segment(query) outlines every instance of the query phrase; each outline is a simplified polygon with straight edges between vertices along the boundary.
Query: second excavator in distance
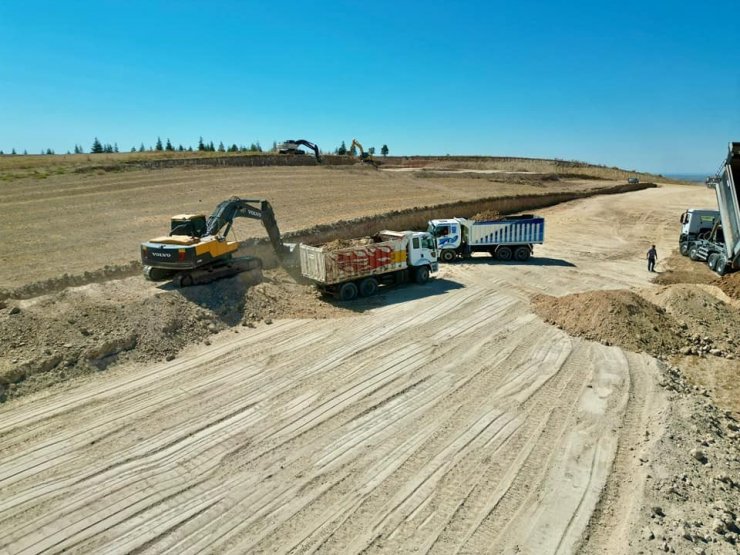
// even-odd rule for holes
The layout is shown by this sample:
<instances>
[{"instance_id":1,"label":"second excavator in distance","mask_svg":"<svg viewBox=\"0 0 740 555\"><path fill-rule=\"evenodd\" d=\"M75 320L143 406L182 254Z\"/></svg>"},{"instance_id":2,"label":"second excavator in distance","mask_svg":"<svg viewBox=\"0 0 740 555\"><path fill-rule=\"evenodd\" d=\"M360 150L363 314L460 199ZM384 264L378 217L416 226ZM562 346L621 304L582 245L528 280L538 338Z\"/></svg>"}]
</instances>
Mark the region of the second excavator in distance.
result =
<instances>
[{"instance_id":1,"label":"second excavator in distance","mask_svg":"<svg viewBox=\"0 0 740 555\"><path fill-rule=\"evenodd\" d=\"M357 147L359 150L359 155L361 162L372 165L376 170L379 169L380 163L374 159L373 155L368 152L364 151L362 144L354 138L348 151L352 157L353 148Z\"/></svg>"},{"instance_id":2,"label":"second excavator in distance","mask_svg":"<svg viewBox=\"0 0 740 555\"><path fill-rule=\"evenodd\" d=\"M169 235L155 238L141 244L140 250L145 277L153 282L171 279L181 287L205 283L249 271L254 282L261 279L262 260L253 256L234 256L239 247L239 241L228 240L227 236L235 218L248 218L260 220L267 231L269 239L279 259L283 261L290 253L290 247L283 243L273 210L268 201L233 197L220 203L207 220L204 214L180 214L172 217Z\"/></svg>"}]
</instances>

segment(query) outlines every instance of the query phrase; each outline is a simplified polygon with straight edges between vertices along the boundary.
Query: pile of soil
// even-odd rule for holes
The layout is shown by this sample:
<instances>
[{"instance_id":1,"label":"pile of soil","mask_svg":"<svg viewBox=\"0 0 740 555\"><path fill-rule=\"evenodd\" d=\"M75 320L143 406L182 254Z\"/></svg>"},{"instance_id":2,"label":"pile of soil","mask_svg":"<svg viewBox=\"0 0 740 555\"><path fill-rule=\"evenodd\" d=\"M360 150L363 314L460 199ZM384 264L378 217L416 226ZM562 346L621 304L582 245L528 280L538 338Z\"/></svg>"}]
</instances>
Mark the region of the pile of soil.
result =
<instances>
[{"instance_id":1,"label":"pile of soil","mask_svg":"<svg viewBox=\"0 0 740 555\"><path fill-rule=\"evenodd\" d=\"M532 299L533 308L544 320L557 326L572 335L598 341L608 345L617 345L630 350L639 352L644 351L657 354L668 354L678 349L686 343L681 337L682 331L677 322L667 314L665 310L650 302L634 292L625 290L613 290L611 291L592 291L559 297L539 295Z\"/></svg>"},{"instance_id":2,"label":"pile of soil","mask_svg":"<svg viewBox=\"0 0 740 555\"><path fill-rule=\"evenodd\" d=\"M654 283L664 285L683 283L690 283L715 285L731 298L740 301L740 272L731 273L719 278L707 265L697 261L693 261L677 253L675 253L665 260L666 270L656 276Z\"/></svg>"},{"instance_id":3,"label":"pile of soil","mask_svg":"<svg viewBox=\"0 0 740 555\"><path fill-rule=\"evenodd\" d=\"M740 272L736 272L724 276L717 280L717 286L726 294L731 298L736 300L740 300Z\"/></svg>"},{"instance_id":4,"label":"pile of soil","mask_svg":"<svg viewBox=\"0 0 740 555\"><path fill-rule=\"evenodd\" d=\"M269 323L278 318L330 318L352 313L321 300L315 288L297 283L283 270L267 271L263 282L254 286L239 276L205 285L179 289L167 284L156 286L136 277L99 284L91 284L24 301L10 300L0 304L0 401L20 396L75 377L104 370L115 364L128 361L147 362L173 358L187 344L207 341L210 335L229 328L253 327L259 321Z\"/></svg>"},{"instance_id":5,"label":"pile of soil","mask_svg":"<svg viewBox=\"0 0 740 555\"><path fill-rule=\"evenodd\" d=\"M708 286L681 284L637 292L624 290L594 291L558 297L539 295L532 302L535 311L544 319L573 335L638 352L646 352L656 356L686 355L709 356L731 359L740 359L740 310L716 296Z\"/></svg>"},{"instance_id":6,"label":"pile of soil","mask_svg":"<svg viewBox=\"0 0 740 555\"><path fill-rule=\"evenodd\" d=\"M713 292L711 287L699 284L677 284L653 290L647 290L640 292L646 299L665 310L667 314L676 321L686 342L682 349L702 350L707 351L718 350L725 355L731 354L733 358L740 358L740 309L722 300Z\"/></svg>"},{"instance_id":7,"label":"pile of soil","mask_svg":"<svg viewBox=\"0 0 740 555\"><path fill-rule=\"evenodd\" d=\"M654 278L653 282L660 285L668 285L680 283L689 283L712 284L718 281L718 276L705 264L692 260L677 253L674 253L663 261L665 269Z\"/></svg>"},{"instance_id":8,"label":"pile of soil","mask_svg":"<svg viewBox=\"0 0 740 555\"><path fill-rule=\"evenodd\" d=\"M472 216L470 219L477 221L489 221L496 220L501 218L500 212L493 210L486 210Z\"/></svg>"}]
</instances>

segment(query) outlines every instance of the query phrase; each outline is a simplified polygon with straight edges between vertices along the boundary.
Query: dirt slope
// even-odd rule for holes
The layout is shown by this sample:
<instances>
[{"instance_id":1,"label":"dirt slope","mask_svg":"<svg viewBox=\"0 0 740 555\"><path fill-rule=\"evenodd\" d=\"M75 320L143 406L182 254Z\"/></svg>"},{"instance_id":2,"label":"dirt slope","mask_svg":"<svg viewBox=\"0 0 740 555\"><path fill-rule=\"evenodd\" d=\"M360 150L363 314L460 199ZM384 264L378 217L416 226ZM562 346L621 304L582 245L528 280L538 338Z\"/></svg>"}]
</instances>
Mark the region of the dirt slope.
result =
<instances>
[{"instance_id":1,"label":"dirt slope","mask_svg":"<svg viewBox=\"0 0 740 555\"><path fill-rule=\"evenodd\" d=\"M616 300L592 294L593 306L620 311L654 309L655 318L679 318L674 297L651 285L643 260L646 246L655 242L661 255L674 246L677 212L709 202L705 188L665 188L614 197L588 199L547 209L548 241L528 264L496 263L483 256L443 268L438 278L423 287L407 286L386 292L354 314L317 320L288 318L211 335L209 344L190 345L172 361L124 364L71 383L67 390L51 389L0 405L0 551L255 552L259 551L497 553L627 553L655 551L734 553L738 470L737 422L692 387L683 369L671 362L572 335L545 322L532 312L531 300L538 295L558 297L596 291L636 288L656 295L618 294ZM142 298L150 294L122 281L117 285ZM702 461L691 452L694 448L704 449Z\"/></svg>"},{"instance_id":2,"label":"dirt slope","mask_svg":"<svg viewBox=\"0 0 740 555\"><path fill-rule=\"evenodd\" d=\"M527 184L507 183L477 179L424 179L411 174L380 172L368 168L290 167L258 168L162 169L75 175L56 175L41 179L21 179L0 183L0 216L5 234L4 247L0 253L0 289L15 287L68 274L77 275L110 267L110 272L139 258L139 246L142 241L162 235L168 228L171 215L185 213L211 213L218 203L235 195L245 198L269 199L275 211L282 232L311 228L316 225L407 208L495 196L533 194L561 191L586 190L610 185L608 181L549 181L545 189L537 183ZM241 219L234 228L236 240L266 236L259 222Z\"/></svg>"}]
</instances>

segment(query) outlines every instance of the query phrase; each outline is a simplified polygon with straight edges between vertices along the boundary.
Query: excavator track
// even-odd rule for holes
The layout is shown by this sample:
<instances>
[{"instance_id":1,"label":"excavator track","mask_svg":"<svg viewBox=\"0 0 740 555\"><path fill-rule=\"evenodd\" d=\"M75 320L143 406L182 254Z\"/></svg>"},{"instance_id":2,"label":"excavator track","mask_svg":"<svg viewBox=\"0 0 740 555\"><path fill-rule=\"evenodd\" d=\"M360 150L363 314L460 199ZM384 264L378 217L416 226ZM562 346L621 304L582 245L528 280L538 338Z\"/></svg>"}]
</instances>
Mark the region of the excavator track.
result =
<instances>
[{"instance_id":1,"label":"excavator track","mask_svg":"<svg viewBox=\"0 0 740 555\"><path fill-rule=\"evenodd\" d=\"M194 285L200 285L246 273L247 281L251 284L256 284L261 282L262 278L262 259L255 257L248 256L235 258L225 261L220 261L212 265L192 270L182 271L175 274L172 281L182 288Z\"/></svg>"}]
</instances>

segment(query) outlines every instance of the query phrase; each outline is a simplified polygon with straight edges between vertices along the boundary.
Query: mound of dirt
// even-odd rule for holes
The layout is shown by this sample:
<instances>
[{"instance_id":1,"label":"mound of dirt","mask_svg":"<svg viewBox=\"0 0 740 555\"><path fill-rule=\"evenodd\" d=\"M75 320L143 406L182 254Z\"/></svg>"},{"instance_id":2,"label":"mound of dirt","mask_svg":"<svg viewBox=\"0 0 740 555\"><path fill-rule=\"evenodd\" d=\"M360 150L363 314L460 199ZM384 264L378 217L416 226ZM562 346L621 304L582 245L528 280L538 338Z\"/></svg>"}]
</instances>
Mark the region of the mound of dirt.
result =
<instances>
[{"instance_id":1,"label":"mound of dirt","mask_svg":"<svg viewBox=\"0 0 740 555\"><path fill-rule=\"evenodd\" d=\"M668 285L680 283L688 283L713 284L718 280L718 276L705 264L692 260L677 253L674 253L663 262L666 270L657 275L652 282L661 285Z\"/></svg>"},{"instance_id":2,"label":"mound of dirt","mask_svg":"<svg viewBox=\"0 0 740 555\"><path fill-rule=\"evenodd\" d=\"M268 323L277 318L328 318L351 313L321 300L313 287L296 283L284 270L268 271L263 282L254 286L237 277L201 286L178 289L166 284L157 286L136 277L99 284L91 284L24 301L5 301L5 308L0 308L0 401L26 394L75 377L100 371L123 361L148 362L174 358L185 345L208 340L210 335L231 327L252 326L260 320Z\"/></svg>"},{"instance_id":3,"label":"mound of dirt","mask_svg":"<svg viewBox=\"0 0 740 555\"><path fill-rule=\"evenodd\" d=\"M656 354L668 354L678 349L686 343L681 337L682 331L677 322L663 309L631 291L621 290L612 291L593 291L558 297L539 295L532 299L533 308L546 321L555 325L573 335L599 341L608 345L617 345L630 350L639 352L644 351Z\"/></svg>"},{"instance_id":4,"label":"mound of dirt","mask_svg":"<svg viewBox=\"0 0 740 555\"><path fill-rule=\"evenodd\" d=\"M472 220L477 221L490 221L499 219L501 216L500 212L493 210L488 210L478 213L471 217Z\"/></svg>"},{"instance_id":5,"label":"mound of dirt","mask_svg":"<svg viewBox=\"0 0 740 555\"><path fill-rule=\"evenodd\" d=\"M736 300L740 300L740 271L720 277L716 274L705 264L674 253L664 262L667 270L657 275L653 281L657 284L664 285L688 283L716 285L729 297Z\"/></svg>"},{"instance_id":6,"label":"mound of dirt","mask_svg":"<svg viewBox=\"0 0 740 555\"><path fill-rule=\"evenodd\" d=\"M726 294L731 298L736 300L740 300L740 272L734 272L736 273L725 275L717 281L717 286Z\"/></svg>"},{"instance_id":7,"label":"mound of dirt","mask_svg":"<svg viewBox=\"0 0 740 555\"><path fill-rule=\"evenodd\" d=\"M678 284L672 286L640 292L646 299L662 308L677 322L688 347L695 350L714 351L718 350L724 355L731 354L735 358L740 358L740 330L737 325L740 321L740 310L722 300L712 293L712 287L698 284Z\"/></svg>"}]
</instances>

